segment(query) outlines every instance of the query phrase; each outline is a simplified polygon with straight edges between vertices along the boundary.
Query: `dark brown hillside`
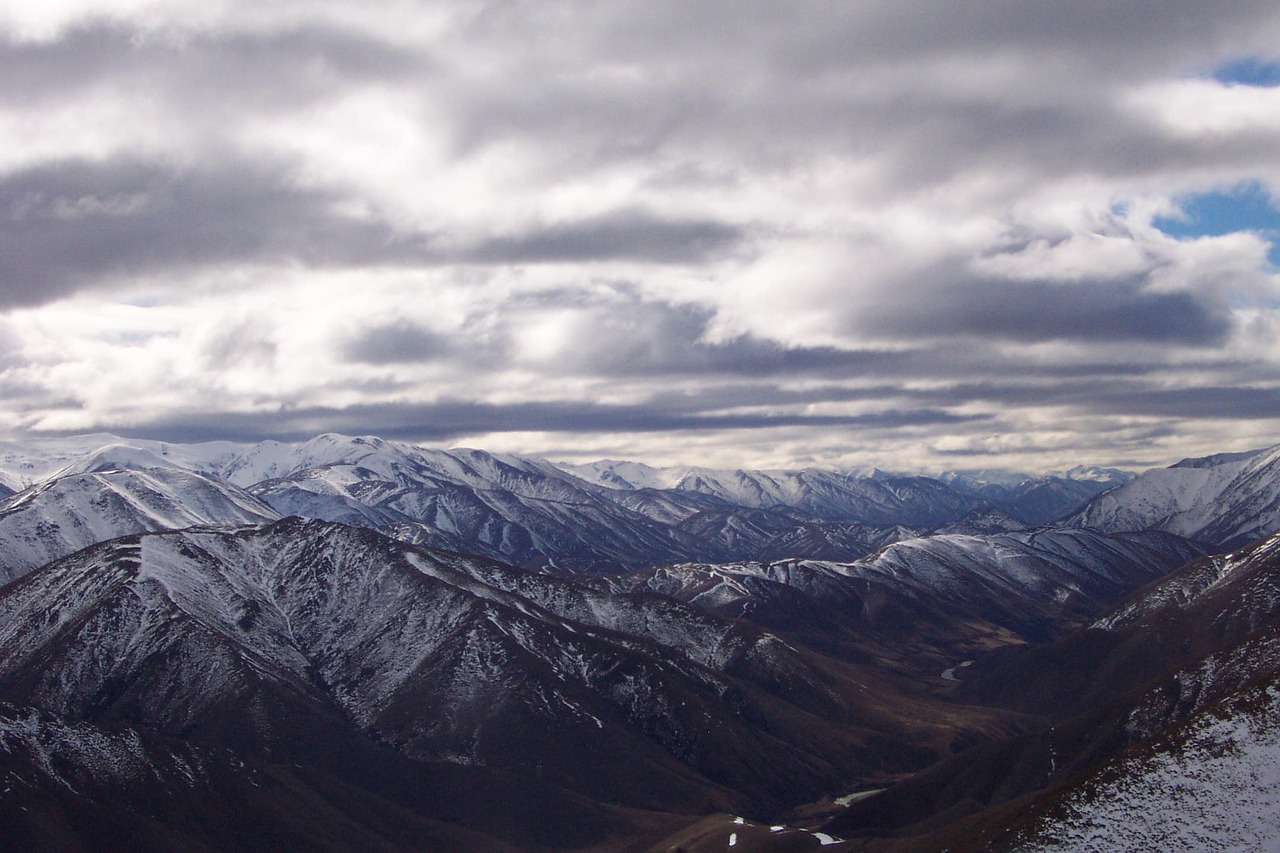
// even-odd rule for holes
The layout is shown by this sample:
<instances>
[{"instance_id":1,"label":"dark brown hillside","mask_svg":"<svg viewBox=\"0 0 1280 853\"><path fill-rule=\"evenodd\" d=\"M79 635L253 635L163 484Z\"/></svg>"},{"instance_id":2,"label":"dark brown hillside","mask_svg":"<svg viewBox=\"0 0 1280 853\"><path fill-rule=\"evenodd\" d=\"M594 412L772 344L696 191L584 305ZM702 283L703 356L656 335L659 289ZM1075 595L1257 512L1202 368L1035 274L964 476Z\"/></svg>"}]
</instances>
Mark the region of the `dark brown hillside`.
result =
<instances>
[{"instance_id":1,"label":"dark brown hillside","mask_svg":"<svg viewBox=\"0 0 1280 853\"><path fill-rule=\"evenodd\" d=\"M1253 684L1280 681L1280 536L1276 536L1230 555L1197 561L1137 593L1099 624L1048 644L1000 649L968 668L955 696L963 701L1004 708L1039 719L1039 729L1001 743L985 744L949 759L869 800L859 802L829 824L831 831L868 840L868 849L904 850L973 849L981 827L998 825L1038 798L1088 772L1099 763L1162 734L1185 719Z\"/></svg>"}]
</instances>

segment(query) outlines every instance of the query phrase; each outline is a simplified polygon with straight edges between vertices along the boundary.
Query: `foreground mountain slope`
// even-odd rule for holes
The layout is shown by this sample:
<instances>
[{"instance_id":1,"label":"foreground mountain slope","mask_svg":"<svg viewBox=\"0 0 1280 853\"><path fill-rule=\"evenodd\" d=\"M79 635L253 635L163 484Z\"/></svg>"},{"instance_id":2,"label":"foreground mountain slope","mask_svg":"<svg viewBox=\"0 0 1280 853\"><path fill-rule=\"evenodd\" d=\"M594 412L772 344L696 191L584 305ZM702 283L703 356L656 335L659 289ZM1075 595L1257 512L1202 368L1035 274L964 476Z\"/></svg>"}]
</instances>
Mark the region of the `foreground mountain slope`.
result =
<instances>
[{"instance_id":1,"label":"foreground mountain slope","mask_svg":"<svg viewBox=\"0 0 1280 853\"><path fill-rule=\"evenodd\" d=\"M1111 777L1099 763L1170 751L1160 744L1177 743L1182 726L1211 725L1203 715L1247 692L1249 707L1260 707L1261 693L1280 683L1280 534L1236 553L1197 561L1143 589L1109 615L1089 627L1045 645L998 649L966 668L955 695L959 700L1006 708L1041 720L1038 728L1005 742L978 746L854 807L829 825L833 832L901 840L882 843L882 849L937 850L999 849L1034 802L1056 809L1075 779L1090 778L1104 787Z\"/></svg>"},{"instance_id":2,"label":"foreground mountain slope","mask_svg":"<svg viewBox=\"0 0 1280 853\"><path fill-rule=\"evenodd\" d=\"M68 725L87 724L337 772L320 755L345 742L359 756L386 750L411 767L445 765L512 774L574 809L584 800L652 811L698 813L736 807L764 815L839 788L851 779L880 777L923 766L955 745L1009 730L1000 715L978 710L938 714L936 701L877 682L875 673L814 654L750 625L725 621L659 596L606 594L580 583L404 545L367 530L296 518L228 532L198 529L127 537L87 549L22 578L0 594L0 700L33 707Z\"/></svg>"},{"instance_id":3,"label":"foreground mountain slope","mask_svg":"<svg viewBox=\"0 0 1280 853\"><path fill-rule=\"evenodd\" d=\"M481 770L443 765L421 766L365 742L334 737L329 764L301 763L299 754L274 758L193 744L143 729L108 728L85 722L68 722L34 708L0 704L0 803L1 849L18 851L144 851L201 850L445 851L478 850L508 853L541 849L546 838L540 824L550 816L583 828L578 838L642 832L663 819L574 798L548 784L546 792L525 792L515 781ZM496 820L488 803L507 802L509 813ZM522 830L502 823L513 819L524 822Z\"/></svg>"},{"instance_id":4,"label":"foreground mountain slope","mask_svg":"<svg viewBox=\"0 0 1280 853\"><path fill-rule=\"evenodd\" d=\"M1202 851L1267 850L1280 838L1280 684L1272 683L1246 689L1200 712L1144 748L1119 756L1030 810L1018 822L1027 828L1006 833L991 844L1027 853L1066 850L1088 853L1121 853L1128 850L1191 849Z\"/></svg>"}]
</instances>

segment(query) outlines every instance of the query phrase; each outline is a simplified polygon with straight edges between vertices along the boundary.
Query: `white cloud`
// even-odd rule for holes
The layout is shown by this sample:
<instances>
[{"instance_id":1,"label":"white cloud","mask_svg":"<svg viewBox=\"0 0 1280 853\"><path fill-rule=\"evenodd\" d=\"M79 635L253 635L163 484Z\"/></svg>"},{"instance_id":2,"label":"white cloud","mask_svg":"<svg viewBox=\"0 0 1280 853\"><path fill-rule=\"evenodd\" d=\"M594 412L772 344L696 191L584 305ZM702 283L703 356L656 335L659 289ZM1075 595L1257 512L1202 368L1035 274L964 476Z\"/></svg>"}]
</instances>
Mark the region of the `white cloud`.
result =
<instances>
[{"instance_id":1,"label":"white cloud","mask_svg":"<svg viewBox=\"0 0 1280 853\"><path fill-rule=\"evenodd\" d=\"M1127 107L1135 112L1139 120L1153 123L1159 128L1177 137L1223 143L1234 137L1247 137L1280 132L1280 88L1225 84L1210 80L1190 79L1185 80L1152 82L1126 94L1123 101Z\"/></svg>"},{"instance_id":2,"label":"white cloud","mask_svg":"<svg viewBox=\"0 0 1280 853\"><path fill-rule=\"evenodd\" d=\"M176 412L253 413L252 427L270 433L276 409L411 411L455 419L458 434L498 449L623 452L670 460L685 453L782 465L788 458L905 465L985 454L1024 465L1097 449L1099 462L1174 453L1178 435L1207 452L1261 440L1277 425L1242 393L1239 424L1197 407L1196 388L1220 401L1242 377L1274 376L1277 279L1257 234L1174 241L1150 225L1180 195L1252 179L1280 188L1280 89L1224 85L1195 75L1280 39L1280 13L1264 2L1219 9L1189 2L1052 8L993 2L923 6L806 3L408 3L118 3L9 4L0 10L0 73L15 81L0 101L0 288L9 330L0 390L15 401L4 423L12 431L168 424ZM1109 387L1123 383L1146 408L1124 411ZM518 429L521 411L552 427ZM696 418L745 417L698 430ZM892 410L895 426L868 419Z\"/></svg>"}]
</instances>

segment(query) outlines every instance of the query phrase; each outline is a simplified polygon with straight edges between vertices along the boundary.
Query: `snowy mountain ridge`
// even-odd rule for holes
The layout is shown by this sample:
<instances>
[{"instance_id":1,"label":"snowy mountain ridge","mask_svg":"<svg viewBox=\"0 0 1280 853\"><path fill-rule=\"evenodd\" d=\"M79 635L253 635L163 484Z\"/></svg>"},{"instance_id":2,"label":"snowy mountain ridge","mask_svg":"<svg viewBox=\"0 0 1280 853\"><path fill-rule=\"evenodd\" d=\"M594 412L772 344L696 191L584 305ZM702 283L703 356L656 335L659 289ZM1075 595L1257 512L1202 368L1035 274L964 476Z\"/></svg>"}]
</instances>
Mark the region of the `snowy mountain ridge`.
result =
<instances>
[{"instance_id":1,"label":"snowy mountain ridge","mask_svg":"<svg viewBox=\"0 0 1280 853\"><path fill-rule=\"evenodd\" d=\"M12 580L47 563L91 545L125 535L206 525L237 526L279 519L280 513L246 492L221 481L177 467L148 467L136 470L115 467L121 458L114 447L107 455L91 454L84 465L73 464L56 476L0 501L0 583ZM126 455L130 461L151 462L149 454L131 451Z\"/></svg>"},{"instance_id":2,"label":"snowy mountain ridge","mask_svg":"<svg viewBox=\"0 0 1280 853\"><path fill-rule=\"evenodd\" d=\"M1109 531L1147 529L1159 529L1211 543L1225 550L1238 547L1280 529L1280 445L1265 450L1243 454L1228 454L1180 463L1172 467L1148 471L1127 483L1100 495L1069 519L1067 523Z\"/></svg>"},{"instance_id":3,"label":"snowy mountain ridge","mask_svg":"<svg viewBox=\"0 0 1280 853\"><path fill-rule=\"evenodd\" d=\"M1072 477L1000 478L995 471L950 476L950 484L931 478L804 469L793 471L723 471L704 468L653 468L642 464L612 461L577 467L471 449L431 450L378 438L324 434L304 442L174 444L98 435L34 443L26 457L13 443L0 451L0 467L11 481L36 479L31 488L0 503L0 545L19 523L5 510L25 506L34 526L15 531L8 578L108 533L124 534L194 524L242 523L293 514L379 529L410 542L569 571L613 571L657 563L796 558L850 561L893 542L934 531L984 534L1045 524L1083 503L1071 524L1112 532L1157 529L1231 546L1280 528L1280 448L1249 454L1230 454L1150 472L1107 490L1124 476L1110 470L1080 468L1067 472ZM82 497L47 513L48 547L35 547L41 511L28 502L60 500L67 485L48 491L59 478L124 471L162 471L173 488L184 470L196 477L186 487L226 493L219 503L200 495L147 493L170 508L187 503L206 509L186 514L146 507L141 499L119 500L114 523L90 517L103 510ZM140 514L131 525L119 520L128 511Z\"/></svg>"}]
</instances>

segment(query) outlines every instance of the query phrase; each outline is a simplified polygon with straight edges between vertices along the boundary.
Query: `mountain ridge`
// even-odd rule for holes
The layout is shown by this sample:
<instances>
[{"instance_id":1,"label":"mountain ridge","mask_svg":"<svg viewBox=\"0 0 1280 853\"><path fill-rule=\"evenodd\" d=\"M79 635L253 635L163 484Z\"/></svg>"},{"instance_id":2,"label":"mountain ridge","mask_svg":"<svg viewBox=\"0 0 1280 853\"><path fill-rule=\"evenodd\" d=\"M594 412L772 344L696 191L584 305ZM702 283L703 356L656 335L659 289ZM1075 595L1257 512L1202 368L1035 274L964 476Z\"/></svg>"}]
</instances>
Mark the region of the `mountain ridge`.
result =
<instances>
[{"instance_id":1,"label":"mountain ridge","mask_svg":"<svg viewBox=\"0 0 1280 853\"><path fill-rule=\"evenodd\" d=\"M1129 478L1082 468L1069 477L956 476L951 482L883 473L688 470L672 481L636 464L611 462L586 479L547 461L469 449L434 451L380 439L323 434L303 443L178 445L87 436L31 450L0 447L0 471L32 482L0 502L0 568L14 578L0 588L0 809L36 849L83 848L97 827L126 847L155 831L179 847L243 848L246 838L225 817L246 808L251 830L288 847L328 834L357 849L412 848L360 811L419 832L423 849L615 850L618 838L639 852L691 825L699 849L722 849L731 838L779 852L798 839L840 848L925 849L1010 837L1012 812L1040 804L1057 816L1070 779L1117 767L1125 749L1145 749L1255 688L1280 683L1279 448L1207 457ZM94 767L111 757L148 775L146 806ZM1055 525L1030 520L1083 500L1083 506ZM884 793L839 807L844 792L883 788ZM766 830L772 821L797 822L809 833ZM63 825L44 846L39 827ZM554 813L567 823L524 825ZM751 818L703 819L716 811Z\"/></svg>"}]
</instances>

